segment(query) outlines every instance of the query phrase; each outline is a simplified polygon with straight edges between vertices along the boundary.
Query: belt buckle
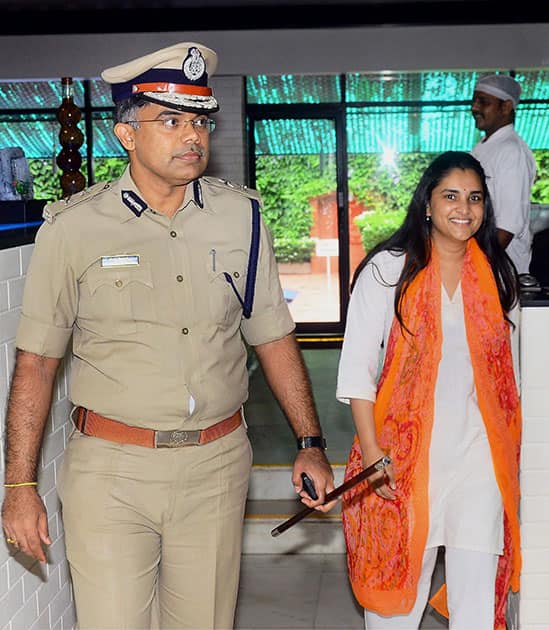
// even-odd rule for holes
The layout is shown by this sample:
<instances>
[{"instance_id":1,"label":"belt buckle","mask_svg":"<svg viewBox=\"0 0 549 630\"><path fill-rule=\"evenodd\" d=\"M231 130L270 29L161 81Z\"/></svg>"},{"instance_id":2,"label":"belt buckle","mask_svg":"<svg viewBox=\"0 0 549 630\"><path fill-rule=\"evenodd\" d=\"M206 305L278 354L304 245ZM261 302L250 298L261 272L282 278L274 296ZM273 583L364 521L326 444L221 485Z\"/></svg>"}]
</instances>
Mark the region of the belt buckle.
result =
<instances>
[{"instance_id":1,"label":"belt buckle","mask_svg":"<svg viewBox=\"0 0 549 630\"><path fill-rule=\"evenodd\" d=\"M200 443L200 430L176 430L172 431L155 431L155 448L174 448L201 444Z\"/></svg>"}]
</instances>

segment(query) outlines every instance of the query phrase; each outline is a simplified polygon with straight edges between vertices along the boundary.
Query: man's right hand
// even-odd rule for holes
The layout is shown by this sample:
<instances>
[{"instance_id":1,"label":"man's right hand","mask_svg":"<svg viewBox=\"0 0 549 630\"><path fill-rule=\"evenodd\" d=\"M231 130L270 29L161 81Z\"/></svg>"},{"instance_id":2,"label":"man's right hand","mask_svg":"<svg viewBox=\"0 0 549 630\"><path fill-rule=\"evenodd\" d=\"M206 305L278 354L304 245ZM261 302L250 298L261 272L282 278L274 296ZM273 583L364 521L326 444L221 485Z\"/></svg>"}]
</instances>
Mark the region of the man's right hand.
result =
<instances>
[{"instance_id":1,"label":"man's right hand","mask_svg":"<svg viewBox=\"0 0 549 630\"><path fill-rule=\"evenodd\" d=\"M6 488L4 501L2 507L2 524L6 537L16 542L11 543L15 548L36 559L43 563L47 561L43 545L51 544L48 529L47 512L41 499L34 487L21 487L17 488Z\"/></svg>"}]
</instances>

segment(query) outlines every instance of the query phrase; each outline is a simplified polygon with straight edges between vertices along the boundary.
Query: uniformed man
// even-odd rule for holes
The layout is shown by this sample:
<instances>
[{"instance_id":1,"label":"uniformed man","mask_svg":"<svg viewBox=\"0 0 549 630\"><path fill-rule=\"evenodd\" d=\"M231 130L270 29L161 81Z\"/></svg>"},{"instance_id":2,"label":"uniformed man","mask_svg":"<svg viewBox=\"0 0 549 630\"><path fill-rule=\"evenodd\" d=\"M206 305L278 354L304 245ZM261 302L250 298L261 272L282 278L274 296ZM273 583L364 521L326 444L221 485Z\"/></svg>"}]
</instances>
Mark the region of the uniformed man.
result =
<instances>
[{"instance_id":1,"label":"uniformed man","mask_svg":"<svg viewBox=\"0 0 549 630\"><path fill-rule=\"evenodd\" d=\"M5 536L27 554L45 562L43 546L49 544L46 509L36 491L37 460L57 369L72 337L71 399L76 428L69 441L58 482L79 627L93 630L150 628L152 600L159 602L161 628L232 628L238 584L243 516L252 458L241 408L247 397L246 342L254 347L269 383L297 436L298 450L291 479L307 506L320 506L333 483L307 374L293 333L294 325L282 294L269 234L259 214L260 197L256 191L203 175L209 158L209 139L218 105L208 81L216 67L216 53L197 43L180 43L102 72L103 79L111 85L116 108L114 132L129 156L129 167L118 182L100 184L46 208L28 272L17 340L17 359L8 406L6 488L2 517ZM307 471L320 495L313 502L301 488L300 474Z\"/></svg>"}]
</instances>

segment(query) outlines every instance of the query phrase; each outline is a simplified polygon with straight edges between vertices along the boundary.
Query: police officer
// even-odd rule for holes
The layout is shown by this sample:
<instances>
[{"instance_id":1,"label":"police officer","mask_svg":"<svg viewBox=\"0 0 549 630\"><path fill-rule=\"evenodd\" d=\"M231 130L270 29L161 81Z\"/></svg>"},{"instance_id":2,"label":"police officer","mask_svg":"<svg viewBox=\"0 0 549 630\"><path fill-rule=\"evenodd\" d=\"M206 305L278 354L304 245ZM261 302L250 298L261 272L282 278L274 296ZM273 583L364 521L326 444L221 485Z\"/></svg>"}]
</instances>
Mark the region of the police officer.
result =
<instances>
[{"instance_id":1,"label":"police officer","mask_svg":"<svg viewBox=\"0 0 549 630\"><path fill-rule=\"evenodd\" d=\"M298 447L292 478L296 490L308 506L320 506L334 484L306 370L293 332L294 326L280 287L270 236L259 214L260 196L256 191L203 175L208 162L209 142L218 105L208 81L216 66L216 53L202 45L186 41L104 71L101 77L110 84L116 108L114 132L129 156L129 167L117 182L96 185L79 194L47 206L29 267L16 343L17 355L8 408L6 484L2 521L6 538L25 553L45 562L43 546L49 544L46 509L36 491L37 460L57 368L72 338L71 398L75 428L67 446L58 483L79 628L94 629L150 628L152 601L158 602L161 628L232 628L238 583L243 517L252 457L241 408L247 397L246 342L254 347L268 381L296 435ZM320 496L313 502L301 488L300 474L307 471Z\"/></svg>"}]
</instances>

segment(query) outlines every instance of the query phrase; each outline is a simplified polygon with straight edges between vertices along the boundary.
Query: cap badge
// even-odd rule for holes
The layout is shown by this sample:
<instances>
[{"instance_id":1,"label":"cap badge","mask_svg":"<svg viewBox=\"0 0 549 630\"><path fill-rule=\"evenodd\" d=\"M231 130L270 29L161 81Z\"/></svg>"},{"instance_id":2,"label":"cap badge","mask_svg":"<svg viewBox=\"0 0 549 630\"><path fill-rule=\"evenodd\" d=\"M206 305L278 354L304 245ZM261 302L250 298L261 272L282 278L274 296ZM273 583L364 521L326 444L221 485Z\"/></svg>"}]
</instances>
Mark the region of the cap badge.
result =
<instances>
[{"instance_id":1,"label":"cap badge","mask_svg":"<svg viewBox=\"0 0 549 630\"><path fill-rule=\"evenodd\" d=\"M195 47L190 47L188 54L183 63L182 67L185 77L191 81L196 81L202 77L205 72L206 68L204 59L199 49Z\"/></svg>"}]
</instances>

